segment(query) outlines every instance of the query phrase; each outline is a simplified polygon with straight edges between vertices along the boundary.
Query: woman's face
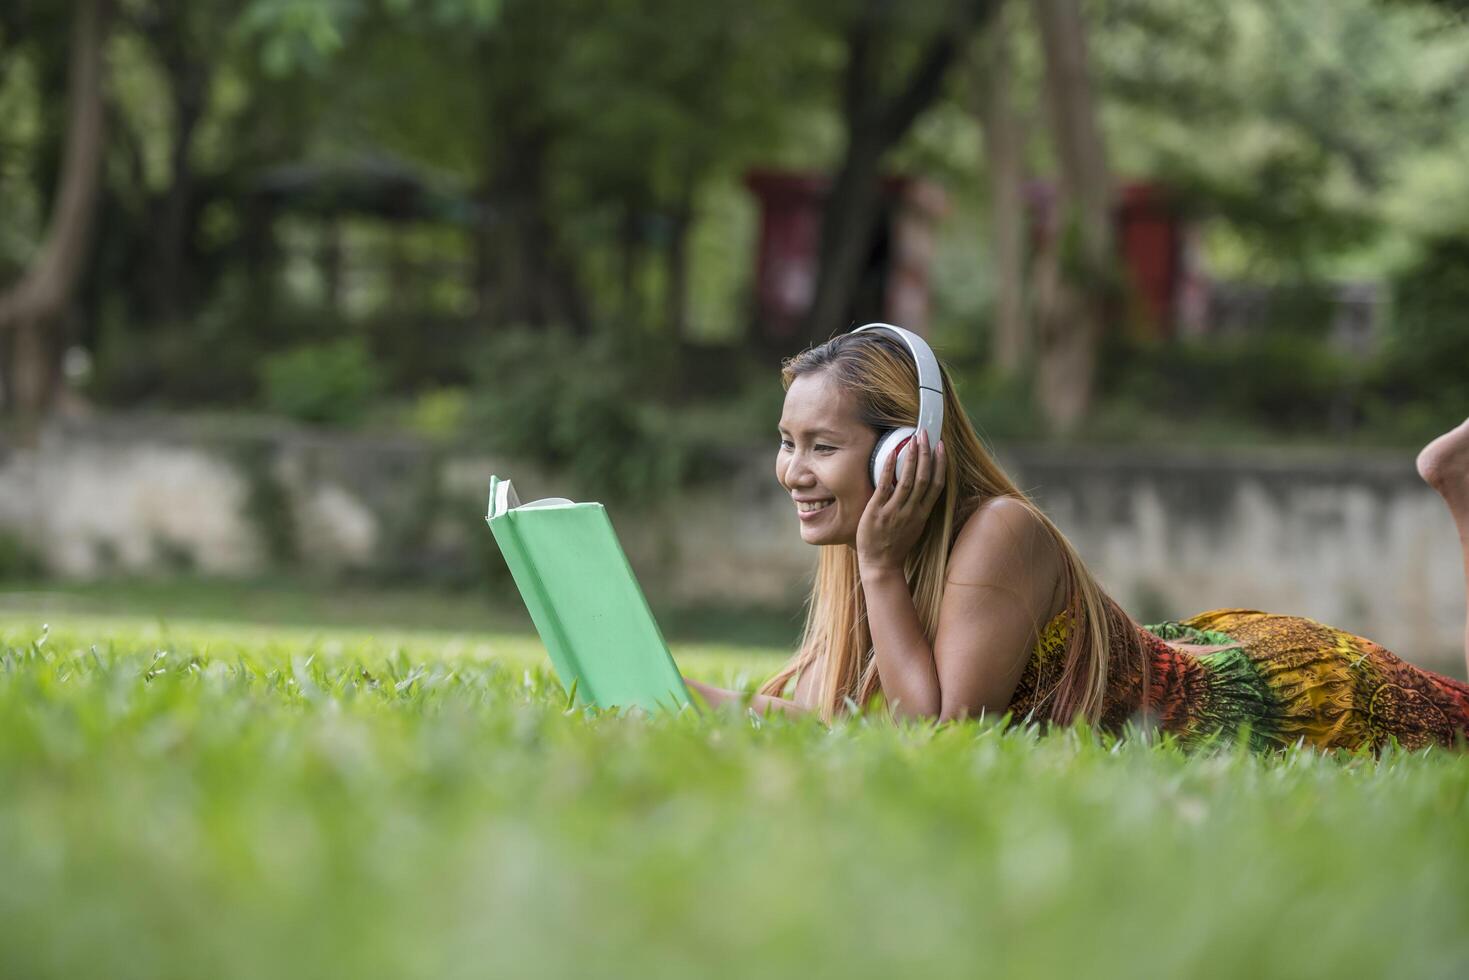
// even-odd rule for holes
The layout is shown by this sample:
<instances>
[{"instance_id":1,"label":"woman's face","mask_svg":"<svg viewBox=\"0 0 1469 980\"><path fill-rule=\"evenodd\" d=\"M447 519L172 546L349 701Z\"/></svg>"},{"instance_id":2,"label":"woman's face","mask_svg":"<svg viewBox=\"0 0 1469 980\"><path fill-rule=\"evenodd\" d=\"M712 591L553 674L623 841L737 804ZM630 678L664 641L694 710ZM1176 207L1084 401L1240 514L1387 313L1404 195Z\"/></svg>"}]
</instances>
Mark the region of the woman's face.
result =
<instances>
[{"instance_id":1,"label":"woman's face","mask_svg":"<svg viewBox=\"0 0 1469 980\"><path fill-rule=\"evenodd\" d=\"M864 509L873 492L866 468L878 434L858 420L853 396L828 381L825 371L798 376L787 389L779 425L780 445L776 462L776 475L783 488L792 496L802 539L810 545L855 544L858 525ZM822 508L806 515L798 512L808 505L795 501L828 501Z\"/></svg>"}]
</instances>

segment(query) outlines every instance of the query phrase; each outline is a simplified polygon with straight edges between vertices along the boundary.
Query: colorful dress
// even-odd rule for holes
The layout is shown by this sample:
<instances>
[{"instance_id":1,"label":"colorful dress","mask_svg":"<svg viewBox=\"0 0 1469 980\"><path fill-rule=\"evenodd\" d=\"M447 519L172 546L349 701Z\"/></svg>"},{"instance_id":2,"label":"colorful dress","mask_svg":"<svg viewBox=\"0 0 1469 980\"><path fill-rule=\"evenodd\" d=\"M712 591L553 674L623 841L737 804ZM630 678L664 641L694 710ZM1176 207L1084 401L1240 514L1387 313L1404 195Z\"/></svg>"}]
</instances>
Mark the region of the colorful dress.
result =
<instances>
[{"instance_id":1,"label":"colorful dress","mask_svg":"<svg viewBox=\"0 0 1469 980\"><path fill-rule=\"evenodd\" d=\"M1176 733L1184 745L1193 746L1213 734L1232 740L1247 729L1249 744L1258 749L1289 746L1301 741L1323 749L1370 747L1377 752L1393 738L1409 749L1431 744L1463 747L1469 736L1469 684L1407 663L1373 641L1304 617L1233 608L1206 611L1184 620L1142 626L1139 634L1150 659L1150 676L1145 699L1140 676L1111 670L1100 723L1116 732L1130 719L1149 718L1165 731ZM1038 694L1053 691L1063 665L1070 618L1064 609L1044 627L1009 707L1016 721L1046 716L1049 704L1037 708ZM1231 647L1197 656L1171 647L1164 640Z\"/></svg>"}]
</instances>

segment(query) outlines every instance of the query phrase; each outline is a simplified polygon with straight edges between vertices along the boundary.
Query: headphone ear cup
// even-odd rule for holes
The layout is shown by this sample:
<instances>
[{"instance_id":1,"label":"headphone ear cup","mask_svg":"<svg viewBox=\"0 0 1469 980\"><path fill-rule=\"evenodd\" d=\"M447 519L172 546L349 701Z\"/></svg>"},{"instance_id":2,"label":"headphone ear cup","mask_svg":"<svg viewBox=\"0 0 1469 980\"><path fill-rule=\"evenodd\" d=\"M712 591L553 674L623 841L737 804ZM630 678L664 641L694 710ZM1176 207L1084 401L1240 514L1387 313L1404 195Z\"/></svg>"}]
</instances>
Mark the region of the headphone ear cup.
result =
<instances>
[{"instance_id":1,"label":"headphone ear cup","mask_svg":"<svg viewBox=\"0 0 1469 980\"><path fill-rule=\"evenodd\" d=\"M872 486L874 490L890 456L901 451L906 443L916 434L917 429L911 425L886 431L880 434L872 452L869 463L869 473Z\"/></svg>"}]
</instances>

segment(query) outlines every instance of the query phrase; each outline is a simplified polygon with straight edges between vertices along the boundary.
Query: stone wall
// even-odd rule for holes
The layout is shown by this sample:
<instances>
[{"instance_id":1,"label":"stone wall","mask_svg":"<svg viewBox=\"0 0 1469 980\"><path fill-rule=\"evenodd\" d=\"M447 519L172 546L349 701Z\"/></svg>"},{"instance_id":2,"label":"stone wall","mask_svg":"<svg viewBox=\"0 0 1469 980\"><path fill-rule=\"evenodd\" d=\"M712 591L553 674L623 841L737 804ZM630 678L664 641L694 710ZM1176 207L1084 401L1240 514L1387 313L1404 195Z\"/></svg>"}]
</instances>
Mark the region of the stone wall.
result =
<instances>
[{"instance_id":1,"label":"stone wall","mask_svg":"<svg viewBox=\"0 0 1469 980\"><path fill-rule=\"evenodd\" d=\"M479 576L511 588L483 521L484 493L491 472L513 478L524 500L553 495L593 500L595 493L514 460L440 449L413 440L313 434L294 430L209 428L175 418L52 424L32 448L0 443L0 532L22 540L55 576L70 577L191 569L207 574L250 575L285 562L324 572L359 572L430 581ZM1440 499L1416 477L1411 454L1189 453L1006 446L995 451L1001 463L1066 532L1103 584L1142 622L1180 617L1211 607L1240 606L1307 615L1372 637L1412 659L1461 669L1464 591L1455 529ZM814 569L814 552L800 541L793 507L775 481L772 450L764 446L732 457L729 477L650 510L609 502L609 511L646 590L666 601L800 605Z\"/></svg>"}]
</instances>

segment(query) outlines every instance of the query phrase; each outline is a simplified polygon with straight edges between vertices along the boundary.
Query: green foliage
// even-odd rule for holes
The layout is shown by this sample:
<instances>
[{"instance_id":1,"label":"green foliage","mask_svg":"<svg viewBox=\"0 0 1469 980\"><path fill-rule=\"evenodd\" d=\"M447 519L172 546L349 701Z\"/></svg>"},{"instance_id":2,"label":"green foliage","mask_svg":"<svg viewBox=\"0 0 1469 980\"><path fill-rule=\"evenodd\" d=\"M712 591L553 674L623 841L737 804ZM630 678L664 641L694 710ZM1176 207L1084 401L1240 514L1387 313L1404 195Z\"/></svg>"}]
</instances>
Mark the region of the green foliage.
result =
<instances>
[{"instance_id":1,"label":"green foliage","mask_svg":"<svg viewBox=\"0 0 1469 980\"><path fill-rule=\"evenodd\" d=\"M1469 230L1437 236L1426 243L1418 261L1400 276L1394 286L1394 315L1383 355L1370 377L1371 394L1380 404L1408 406L1422 421L1412 428L1414 435L1428 436L1460 422L1469 412Z\"/></svg>"},{"instance_id":2,"label":"green foliage","mask_svg":"<svg viewBox=\"0 0 1469 980\"><path fill-rule=\"evenodd\" d=\"M30 545L17 535L7 532L0 532L0 582L33 580L40 575L43 569L41 560Z\"/></svg>"},{"instance_id":3,"label":"green foliage","mask_svg":"<svg viewBox=\"0 0 1469 980\"><path fill-rule=\"evenodd\" d=\"M239 20L241 33L258 41L261 63L268 74L282 77L296 71L320 73L326 69L332 57L343 48L346 34L355 21L363 15L366 4L360 0L251 0L244 8Z\"/></svg>"},{"instance_id":4,"label":"green foliage","mask_svg":"<svg viewBox=\"0 0 1469 980\"><path fill-rule=\"evenodd\" d=\"M1108 109L1109 148L1116 173L1155 176L1180 189L1193 212L1222 218L1209 240L1209 257L1216 272L1229 277L1294 274L1355 256L1372 275L1383 268L1384 254L1372 250L1390 241L1397 248L1440 220L1445 199L1462 205L1460 187L1433 175L1459 171L1469 110L1461 75L1469 50L1469 33L1426 3L1383 4L1378 0L1246 0L1205 6L1185 0L1111 0L1087 40Z\"/></svg>"},{"instance_id":5,"label":"green foliage","mask_svg":"<svg viewBox=\"0 0 1469 980\"><path fill-rule=\"evenodd\" d=\"M410 430L419 435L435 441L449 440L463 432L470 407L468 392L460 388L436 388L419 394L413 401L407 413L407 423Z\"/></svg>"},{"instance_id":6,"label":"green foliage","mask_svg":"<svg viewBox=\"0 0 1469 980\"><path fill-rule=\"evenodd\" d=\"M853 19L873 12L886 19L872 58L892 79L906 75L943 6L833 2L713 4L571 0L207 0L125 0L112 24L108 80L109 123L95 247L67 341L89 347L97 369L85 395L105 407L271 406L308 421L359 421L363 390L412 399L422 390L466 385L461 339L499 323L656 324L666 335L698 336L698 322L747 323L750 230L731 235L729 214L753 211L740 178L752 166L828 167L842 148L841 76ZM1381 279L1469 200L1461 174L1469 122L1469 32L1438 3L1320 0L1201 5L1187 0L1110 0L1088 6L1088 42L1114 175L1168 183L1197 217L1213 219L1201 240L1213 273L1260 280L1310 273ZM63 129L69 5L23 0L0 10L0 118L7 119L6 165L0 169L0 280L12 281L37 249L55 190ZM560 449L537 448L632 494L706 468L698 448L733 428L699 429L723 408L671 409L666 398L612 411L597 384L556 413ZM1463 362L1441 314L1415 310L1405 293L1398 303L1412 322L1361 392L1365 421L1407 439L1462 412L1463 390L1446 365ZM1335 372L1305 340L1243 342L1216 366L1231 373L1230 416L1273 421L1297 380L1306 393L1279 416L1299 430L1341 413ZM886 162L892 170L947 179L956 210L947 222L982 237L984 149L974 126L974 77L962 77ZM1208 369L1203 354L1150 352L1114 382L1104 413L1121 432L1145 412L1157 384L1179 403L1173 373L1197 380ZM951 240L941 240L932 322L972 330L985 299L983 256L953 257ZM364 217L305 176L387 159L399 162L402 182ZM981 378L971 396L988 432L1002 438L1039 434L1019 391ZM1012 11L1019 115L1043 121L1041 59L1032 17ZM410 414L418 429L437 437L463 422L452 396L427 395ZM570 446L579 433L621 446L660 441L660 452L607 457ZM332 343L365 308L377 319L352 325L376 357L372 368ZM1050 173L1041 125L1027 142L1028 171ZM334 290L320 272L335 240L346 252ZM352 223L378 223L387 233L357 241ZM281 283L309 280L309 306ZM280 384L261 398L260 381L272 373ZM344 231L340 240L319 233L327 220Z\"/></svg>"},{"instance_id":7,"label":"green foliage","mask_svg":"<svg viewBox=\"0 0 1469 980\"><path fill-rule=\"evenodd\" d=\"M1119 742L1081 727L1046 735L975 720L941 727L847 720L828 730L811 720L751 719L736 712L656 718L570 710L534 639L447 640L441 633L385 637L347 630L252 631L74 622L51 633L11 619L0 637L0 942L9 971L24 977L214 977L583 976L971 977L992 963L1009 977L1458 976L1467 965L1469 768L1451 751L1332 757L1304 749L1259 756L1230 746L1188 757L1170 743ZM773 669L776 658L680 648L676 655L690 675L746 690Z\"/></svg>"},{"instance_id":8,"label":"green foliage","mask_svg":"<svg viewBox=\"0 0 1469 980\"><path fill-rule=\"evenodd\" d=\"M341 425L350 424L363 418L381 387L381 374L361 338L343 338L332 341L306 344L266 357L260 366L264 403L270 410L300 421Z\"/></svg>"},{"instance_id":9,"label":"green foliage","mask_svg":"<svg viewBox=\"0 0 1469 980\"><path fill-rule=\"evenodd\" d=\"M324 344L342 336L347 326L337 317L281 297L265 313L252 290L259 287L241 269L224 276L211 298L187 324L154 323L132 318L117 304L109 304L100 318L94 371L87 385L88 396L111 405L148 405L174 408L213 405L239 406L260 404L261 367L266 357L306 344Z\"/></svg>"},{"instance_id":10,"label":"green foliage","mask_svg":"<svg viewBox=\"0 0 1469 980\"><path fill-rule=\"evenodd\" d=\"M475 436L497 450L571 472L581 487L627 501L655 501L683 483L693 466L691 448L677 433L674 410L659 398L669 393L671 379L657 356L632 357L624 341L607 330L585 339L559 327L542 330L521 328L500 331L479 357L471 418Z\"/></svg>"},{"instance_id":11,"label":"green foliage","mask_svg":"<svg viewBox=\"0 0 1469 980\"><path fill-rule=\"evenodd\" d=\"M1269 427L1281 432L1330 431L1333 411L1350 392L1359 370L1352 360L1309 330L1277 330L1228 338L1155 341L1114 337L1104 346L1100 376L1104 400L1145 405L1151 413L1187 420L1215 416Z\"/></svg>"},{"instance_id":12,"label":"green foliage","mask_svg":"<svg viewBox=\"0 0 1469 980\"><path fill-rule=\"evenodd\" d=\"M1039 438L1045 433L1045 423L1037 408L1031 379L1022 373L1007 377L988 366L968 375L953 378L957 392L971 421L986 441L1021 441Z\"/></svg>"}]
</instances>

